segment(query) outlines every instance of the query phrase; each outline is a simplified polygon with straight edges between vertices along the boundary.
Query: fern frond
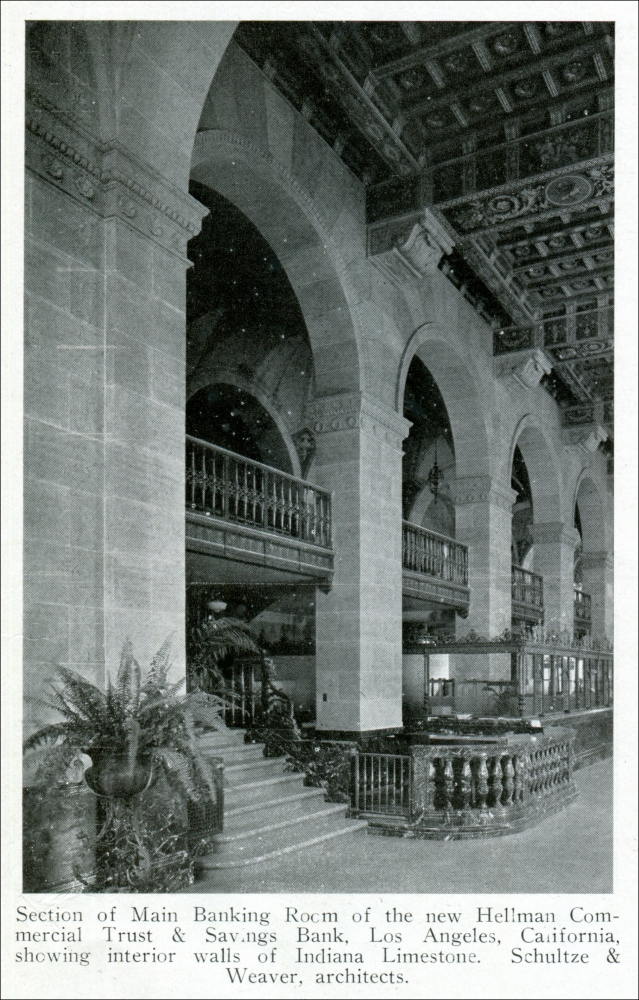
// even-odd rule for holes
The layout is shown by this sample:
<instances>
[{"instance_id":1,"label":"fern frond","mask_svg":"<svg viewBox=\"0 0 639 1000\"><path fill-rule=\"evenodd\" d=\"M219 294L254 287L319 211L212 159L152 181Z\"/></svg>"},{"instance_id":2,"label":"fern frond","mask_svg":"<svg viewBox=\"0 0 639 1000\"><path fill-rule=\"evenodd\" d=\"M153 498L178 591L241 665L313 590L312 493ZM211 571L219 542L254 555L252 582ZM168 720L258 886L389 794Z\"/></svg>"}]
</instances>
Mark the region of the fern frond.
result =
<instances>
[{"instance_id":1,"label":"fern frond","mask_svg":"<svg viewBox=\"0 0 639 1000\"><path fill-rule=\"evenodd\" d=\"M148 673L145 688L149 690L166 687L166 679L170 665L170 655L173 637L175 633L173 631L164 641L158 651L152 659Z\"/></svg>"}]
</instances>

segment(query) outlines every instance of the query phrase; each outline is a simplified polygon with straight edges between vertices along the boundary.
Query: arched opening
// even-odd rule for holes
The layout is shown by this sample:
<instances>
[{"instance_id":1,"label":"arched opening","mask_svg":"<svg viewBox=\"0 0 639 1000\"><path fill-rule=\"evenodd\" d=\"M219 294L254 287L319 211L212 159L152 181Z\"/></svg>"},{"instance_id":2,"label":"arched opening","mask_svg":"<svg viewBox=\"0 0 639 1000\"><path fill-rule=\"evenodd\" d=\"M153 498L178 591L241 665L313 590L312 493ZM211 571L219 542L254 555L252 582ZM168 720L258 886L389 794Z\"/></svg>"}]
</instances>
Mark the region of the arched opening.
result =
<instances>
[{"instance_id":1,"label":"arched opening","mask_svg":"<svg viewBox=\"0 0 639 1000\"><path fill-rule=\"evenodd\" d=\"M288 473L293 473L290 457L281 434L273 418L254 396L232 385L220 383L202 388L186 403L186 434L190 435L254 461L269 465Z\"/></svg>"},{"instance_id":2,"label":"arched opening","mask_svg":"<svg viewBox=\"0 0 639 1000\"><path fill-rule=\"evenodd\" d=\"M587 475L583 475L579 482L574 505L574 526L579 535L579 543L575 551L574 574L574 632L577 639L587 635L603 636L607 633L606 610L611 603L612 593L611 569L607 555L604 531L603 506L600 495L592 479Z\"/></svg>"},{"instance_id":3,"label":"arched opening","mask_svg":"<svg viewBox=\"0 0 639 1000\"><path fill-rule=\"evenodd\" d=\"M541 622L543 615L543 579L533 572L534 562L534 541L533 528L535 517L532 490L529 472L520 447L516 445L514 450L511 469L511 487L516 494L512 510L511 527L512 591L512 628L514 632L525 632Z\"/></svg>"},{"instance_id":4,"label":"arched opening","mask_svg":"<svg viewBox=\"0 0 639 1000\"><path fill-rule=\"evenodd\" d=\"M312 475L313 439L305 425L305 410L314 379L313 354L302 309L284 268L268 241L237 206L204 184L192 183L191 193L210 209L199 235L189 243L189 255L194 265L187 275L187 491L201 467L215 477L217 494L210 494L205 515L247 525L250 530L306 538L307 526L297 510L308 491L295 482L264 471L262 465L291 476ZM195 629L214 613L249 622L256 640L274 658L279 686L293 699L299 718L312 718L315 695L315 581L271 565L266 567L234 557L231 545L221 557L190 549L187 539L187 658L190 685L197 683L190 666L193 661ZM246 688L245 670L259 671L259 666L231 654L218 665L227 682ZM210 445L217 458L193 459L193 437ZM268 494L273 504L266 509L261 495Z\"/></svg>"}]
</instances>

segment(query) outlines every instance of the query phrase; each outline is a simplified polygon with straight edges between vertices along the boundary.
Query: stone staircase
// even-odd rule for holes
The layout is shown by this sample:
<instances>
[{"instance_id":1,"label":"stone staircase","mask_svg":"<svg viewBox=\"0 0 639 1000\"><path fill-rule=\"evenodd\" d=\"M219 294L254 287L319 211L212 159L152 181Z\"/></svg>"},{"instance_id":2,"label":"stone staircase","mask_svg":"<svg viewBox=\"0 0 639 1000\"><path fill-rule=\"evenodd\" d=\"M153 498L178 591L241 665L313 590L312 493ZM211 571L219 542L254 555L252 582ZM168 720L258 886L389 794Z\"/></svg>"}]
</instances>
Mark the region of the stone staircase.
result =
<instances>
[{"instance_id":1,"label":"stone staircase","mask_svg":"<svg viewBox=\"0 0 639 1000\"><path fill-rule=\"evenodd\" d=\"M224 759L224 828L222 833L215 836L215 846L209 854L198 860L198 869L203 870L238 867L253 864L318 844L327 840L365 830L367 822L347 818L345 804L326 803L322 789L303 787L304 774L285 772L283 758L264 758L262 744L245 744L243 730L225 728L214 732L208 732L200 737L200 748L204 756L216 757Z\"/></svg>"}]
</instances>

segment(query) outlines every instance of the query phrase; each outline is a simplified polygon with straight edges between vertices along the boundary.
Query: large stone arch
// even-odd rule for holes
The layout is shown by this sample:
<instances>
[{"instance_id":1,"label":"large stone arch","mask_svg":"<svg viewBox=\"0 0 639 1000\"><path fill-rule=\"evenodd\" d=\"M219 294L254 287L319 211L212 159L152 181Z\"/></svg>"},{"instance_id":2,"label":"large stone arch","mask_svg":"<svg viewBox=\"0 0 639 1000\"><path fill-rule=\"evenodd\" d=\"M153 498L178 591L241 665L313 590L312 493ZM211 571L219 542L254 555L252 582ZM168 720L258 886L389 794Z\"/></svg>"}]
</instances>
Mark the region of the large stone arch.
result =
<instances>
[{"instance_id":1,"label":"large stone arch","mask_svg":"<svg viewBox=\"0 0 639 1000\"><path fill-rule=\"evenodd\" d=\"M457 477L482 476L490 475L491 469L488 433L481 393L476 377L462 355L450 344L450 339L435 323L427 323L416 330L406 345L400 364L396 386L396 407L399 414L403 413L404 391L409 368L415 356L419 357L430 371L439 388L445 403L452 429L455 450L456 470Z\"/></svg>"},{"instance_id":2,"label":"large stone arch","mask_svg":"<svg viewBox=\"0 0 639 1000\"><path fill-rule=\"evenodd\" d=\"M193 150L191 177L222 195L242 211L269 243L289 278L304 317L313 353L316 390L319 397L363 389L358 336L351 316L351 304L355 305L355 295L345 278L346 266L312 201L288 171L243 136L216 130L198 133Z\"/></svg>"},{"instance_id":3,"label":"large stone arch","mask_svg":"<svg viewBox=\"0 0 639 1000\"><path fill-rule=\"evenodd\" d=\"M582 531L582 543L584 552L600 552L606 550L605 525L605 506L596 482L587 469L583 469L578 478L575 488L572 510L578 505L579 509Z\"/></svg>"}]
</instances>

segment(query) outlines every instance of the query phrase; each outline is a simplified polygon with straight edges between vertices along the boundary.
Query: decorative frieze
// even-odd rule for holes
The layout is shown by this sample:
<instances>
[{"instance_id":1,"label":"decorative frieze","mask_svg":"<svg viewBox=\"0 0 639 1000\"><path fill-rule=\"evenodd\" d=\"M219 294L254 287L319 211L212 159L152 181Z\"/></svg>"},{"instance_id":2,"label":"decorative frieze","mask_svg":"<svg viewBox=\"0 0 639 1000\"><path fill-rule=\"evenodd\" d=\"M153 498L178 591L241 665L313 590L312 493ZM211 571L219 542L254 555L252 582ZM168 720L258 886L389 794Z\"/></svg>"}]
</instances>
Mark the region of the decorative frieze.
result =
<instances>
[{"instance_id":1,"label":"decorative frieze","mask_svg":"<svg viewBox=\"0 0 639 1000\"><path fill-rule=\"evenodd\" d=\"M450 483L452 499L457 506L480 503L489 503L510 513L517 496L516 492L504 483L496 482L491 476L464 477L458 478Z\"/></svg>"},{"instance_id":2,"label":"decorative frieze","mask_svg":"<svg viewBox=\"0 0 639 1000\"><path fill-rule=\"evenodd\" d=\"M139 163L133 161L119 144L104 145L93 143L88 156L74 147L60 133L70 131L39 107L35 113L28 113L26 122L27 130L26 159L28 168L65 193L104 218L119 217L138 231L187 263L186 250L188 240L199 232L201 221L207 210L190 196L178 191L153 171ZM86 140L79 135L77 145L87 146Z\"/></svg>"},{"instance_id":3,"label":"decorative frieze","mask_svg":"<svg viewBox=\"0 0 639 1000\"><path fill-rule=\"evenodd\" d=\"M574 549L580 544L581 538L578 531L574 527L562 522L547 522L545 523L534 523L531 528L534 542L535 545L546 544L563 544Z\"/></svg>"},{"instance_id":4,"label":"decorative frieze","mask_svg":"<svg viewBox=\"0 0 639 1000\"><path fill-rule=\"evenodd\" d=\"M538 386L543 376L550 373L553 366L544 352L538 348L532 348L513 352L506 355L502 355L494 359L494 373L497 378L504 379L513 388L533 389Z\"/></svg>"},{"instance_id":5,"label":"decorative frieze","mask_svg":"<svg viewBox=\"0 0 639 1000\"><path fill-rule=\"evenodd\" d=\"M331 432L351 430L359 428L397 449L401 448L403 441L412 425L395 411L387 408L360 392L355 392L326 397L316 400L310 406L308 412L313 432L317 435Z\"/></svg>"}]
</instances>

